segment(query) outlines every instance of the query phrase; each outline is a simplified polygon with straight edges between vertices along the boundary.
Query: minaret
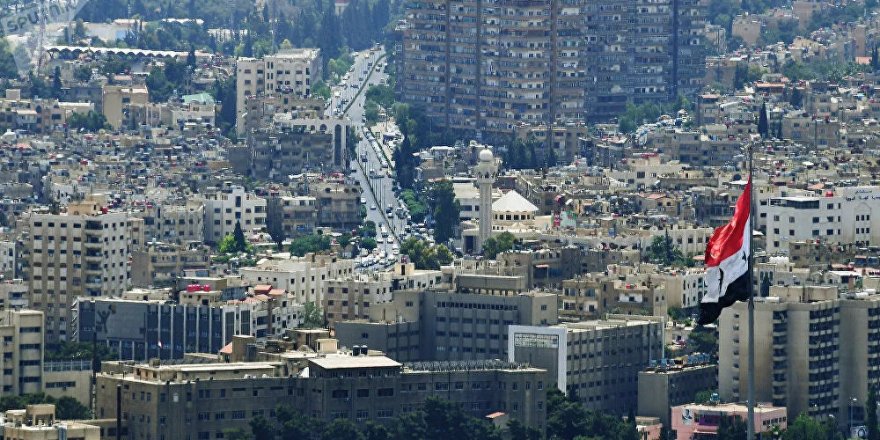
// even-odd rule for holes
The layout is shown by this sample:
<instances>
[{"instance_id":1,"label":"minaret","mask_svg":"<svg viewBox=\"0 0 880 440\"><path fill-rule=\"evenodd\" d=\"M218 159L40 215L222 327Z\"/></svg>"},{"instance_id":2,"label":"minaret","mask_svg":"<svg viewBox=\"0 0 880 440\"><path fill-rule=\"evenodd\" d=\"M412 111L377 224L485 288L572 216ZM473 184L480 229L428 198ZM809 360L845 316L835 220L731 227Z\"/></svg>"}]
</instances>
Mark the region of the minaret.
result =
<instances>
[{"instance_id":1,"label":"minaret","mask_svg":"<svg viewBox=\"0 0 880 440\"><path fill-rule=\"evenodd\" d=\"M475 173L480 195L479 234L476 250L481 250L484 242L491 236L492 206L492 186L495 181L498 169L498 165L491 150L485 147L479 154L479 161L474 171Z\"/></svg>"}]
</instances>

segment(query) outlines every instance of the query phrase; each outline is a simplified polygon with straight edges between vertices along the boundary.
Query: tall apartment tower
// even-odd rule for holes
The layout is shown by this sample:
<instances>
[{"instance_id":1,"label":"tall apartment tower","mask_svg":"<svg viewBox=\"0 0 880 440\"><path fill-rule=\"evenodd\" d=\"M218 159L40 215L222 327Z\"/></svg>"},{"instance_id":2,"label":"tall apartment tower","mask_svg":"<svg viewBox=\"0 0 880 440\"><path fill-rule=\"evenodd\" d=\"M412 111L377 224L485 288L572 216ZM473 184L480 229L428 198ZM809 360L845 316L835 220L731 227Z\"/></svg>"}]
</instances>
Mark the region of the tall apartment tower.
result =
<instances>
[{"instance_id":1,"label":"tall apartment tower","mask_svg":"<svg viewBox=\"0 0 880 440\"><path fill-rule=\"evenodd\" d=\"M496 160L490 150L486 148L479 153L479 161L474 171L477 177L477 182L479 189L480 204L479 225L479 241L478 245L480 249L486 241L491 235L492 229L492 186L495 181L498 168Z\"/></svg>"},{"instance_id":2,"label":"tall apartment tower","mask_svg":"<svg viewBox=\"0 0 880 440\"><path fill-rule=\"evenodd\" d=\"M3 395L18 395L43 391L43 376L44 332L43 313L33 310L1 310L0 315L0 335L3 339L3 356L0 360L2 388Z\"/></svg>"},{"instance_id":3,"label":"tall apartment tower","mask_svg":"<svg viewBox=\"0 0 880 440\"><path fill-rule=\"evenodd\" d=\"M28 243L28 258L29 306L45 313L45 335L47 342L54 342L71 340L71 306L79 296L122 295L129 287L130 232L127 214L120 212L110 212L106 210L100 197L96 196L68 206L67 211L59 214L45 213L34 213L29 217L30 237Z\"/></svg>"},{"instance_id":4,"label":"tall apartment tower","mask_svg":"<svg viewBox=\"0 0 880 440\"><path fill-rule=\"evenodd\" d=\"M705 22L705 12L698 0L602 0L588 3L584 8L585 63L587 67L586 90L586 108L591 109L586 118L592 121L605 121L616 117L625 111L627 102L637 104L662 102L675 99L678 94L694 95L700 88L705 69L705 54L701 35Z\"/></svg>"},{"instance_id":5,"label":"tall apartment tower","mask_svg":"<svg viewBox=\"0 0 880 440\"><path fill-rule=\"evenodd\" d=\"M880 382L880 295L863 293L838 294L836 287L795 286L787 287L773 286L769 298L763 298L755 304L756 375L756 401L787 407L791 414L805 413L821 417L832 415L842 422L848 421L851 401L854 420L861 421L869 385L877 387ZM719 391L723 399L737 401L745 398L747 383L747 348L748 332L746 303L738 303L722 314L719 323Z\"/></svg>"},{"instance_id":6,"label":"tall apartment tower","mask_svg":"<svg viewBox=\"0 0 880 440\"><path fill-rule=\"evenodd\" d=\"M601 0L597 2L582 0L428 0L409 2L408 7L408 26L404 29L398 94L412 104L424 106L429 117L448 129L490 139L509 135L517 125L611 119L622 113L627 102L661 102L698 89L704 62L700 33L703 27L703 12L697 0Z\"/></svg>"}]
</instances>

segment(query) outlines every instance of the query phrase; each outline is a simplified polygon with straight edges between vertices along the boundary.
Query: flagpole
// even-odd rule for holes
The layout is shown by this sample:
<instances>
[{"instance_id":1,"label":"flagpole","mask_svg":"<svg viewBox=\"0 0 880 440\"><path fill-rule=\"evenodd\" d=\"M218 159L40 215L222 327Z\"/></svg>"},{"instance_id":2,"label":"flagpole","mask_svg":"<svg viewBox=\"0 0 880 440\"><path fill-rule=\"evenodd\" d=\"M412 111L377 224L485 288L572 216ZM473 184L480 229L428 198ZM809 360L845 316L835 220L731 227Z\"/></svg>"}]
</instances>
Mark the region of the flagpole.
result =
<instances>
[{"instance_id":1,"label":"flagpole","mask_svg":"<svg viewBox=\"0 0 880 440\"><path fill-rule=\"evenodd\" d=\"M755 213L753 171L753 155L754 143L752 140L749 144L748 158L749 156L749 195L750 199L749 222L749 230L747 231L749 238L748 273L748 287L749 291L748 312L748 329L749 333L748 340L748 403L747 401L748 415L747 440L755 440L755 434L755 348L754 325L754 281L753 277L754 261L754 240L753 236Z\"/></svg>"}]
</instances>

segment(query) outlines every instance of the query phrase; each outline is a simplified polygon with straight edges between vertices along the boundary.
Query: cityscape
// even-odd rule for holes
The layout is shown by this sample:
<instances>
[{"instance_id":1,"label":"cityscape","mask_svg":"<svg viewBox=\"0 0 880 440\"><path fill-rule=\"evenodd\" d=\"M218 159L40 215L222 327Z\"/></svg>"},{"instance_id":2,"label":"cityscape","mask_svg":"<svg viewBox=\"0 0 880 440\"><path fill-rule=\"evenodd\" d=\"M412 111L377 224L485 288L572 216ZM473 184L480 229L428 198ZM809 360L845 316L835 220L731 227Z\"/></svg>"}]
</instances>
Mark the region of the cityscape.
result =
<instances>
[{"instance_id":1,"label":"cityscape","mask_svg":"<svg viewBox=\"0 0 880 440\"><path fill-rule=\"evenodd\" d=\"M0 440L880 440L880 2L866 0L6 0L0 11Z\"/></svg>"}]
</instances>

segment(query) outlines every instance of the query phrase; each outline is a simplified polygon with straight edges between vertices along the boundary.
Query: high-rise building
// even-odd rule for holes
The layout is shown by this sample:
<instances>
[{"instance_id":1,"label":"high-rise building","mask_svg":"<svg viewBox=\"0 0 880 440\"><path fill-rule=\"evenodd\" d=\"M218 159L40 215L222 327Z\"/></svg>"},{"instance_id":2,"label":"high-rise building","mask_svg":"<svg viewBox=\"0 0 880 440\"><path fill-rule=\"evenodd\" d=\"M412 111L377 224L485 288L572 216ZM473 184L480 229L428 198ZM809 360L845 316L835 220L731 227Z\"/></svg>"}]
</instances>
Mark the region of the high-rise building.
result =
<instances>
[{"instance_id":1,"label":"high-rise building","mask_svg":"<svg viewBox=\"0 0 880 440\"><path fill-rule=\"evenodd\" d=\"M701 36L704 25L704 7L695 0L603 0L585 4L583 11L585 21L584 38L585 42L586 94L587 119L594 121L608 120L624 113L628 101L636 104L661 102L673 99L679 94L692 95L700 89L705 69L705 56Z\"/></svg>"},{"instance_id":2,"label":"high-rise building","mask_svg":"<svg viewBox=\"0 0 880 440\"><path fill-rule=\"evenodd\" d=\"M841 422L848 420L851 405L856 421L862 420L869 385L880 386L880 314L880 295L864 293L838 295L837 288L808 286L772 286L769 296L755 302L756 375L756 401L787 407L791 414L807 413L812 416L834 415ZM746 303L738 303L722 314L719 323L719 390L723 400L742 400L746 394L747 378L748 332Z\"/></svg>"},{"instance_id":3,"label":"high-rise building","mask_svg":"<svg viewBox=\"0 0 880 440\"><path fill-rule=\"evenodd\" d=\"M128 215L123 212L112 212L103 207L101 197L93 196L81 202L68 204L67 211L58 214L46 213L32 213L29 222L30 236L28 254L29 306L45 313L46 340L52 342L70 340L69 332L74 324L70 321L71 305L77 297L84 296L120 295L127 290L129 282L130 235Z\"/></svg>"},{"instance_id":4,"label":"high-rise building","mask_svg":"<svg viewBox=\"0 0 880 440\"><path fill-rule=\"evenodd\" d=\"M447 129L493 138L511 135L518 125L607 120L623 112L627 102L661 102L672 99L679 93L690 94L699 89L705 62L700 35L704 26L703 9L696 0L604 0L592 3L581 0L504 0L488 3L477 0L429 0L408 2L408 25L403 31L402 50L398 93L411 104L424 106L428 117Z\"/></svg>"}]
</instances>

